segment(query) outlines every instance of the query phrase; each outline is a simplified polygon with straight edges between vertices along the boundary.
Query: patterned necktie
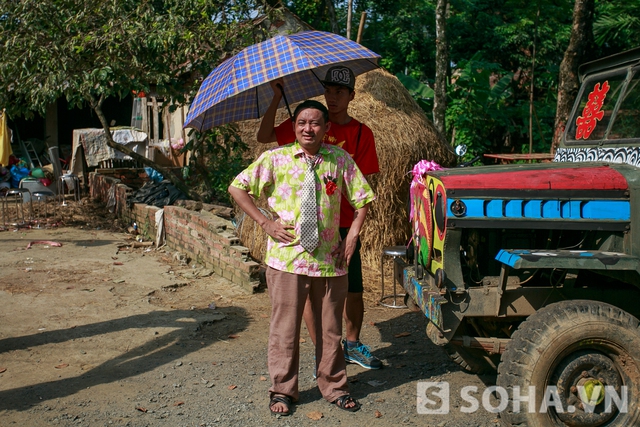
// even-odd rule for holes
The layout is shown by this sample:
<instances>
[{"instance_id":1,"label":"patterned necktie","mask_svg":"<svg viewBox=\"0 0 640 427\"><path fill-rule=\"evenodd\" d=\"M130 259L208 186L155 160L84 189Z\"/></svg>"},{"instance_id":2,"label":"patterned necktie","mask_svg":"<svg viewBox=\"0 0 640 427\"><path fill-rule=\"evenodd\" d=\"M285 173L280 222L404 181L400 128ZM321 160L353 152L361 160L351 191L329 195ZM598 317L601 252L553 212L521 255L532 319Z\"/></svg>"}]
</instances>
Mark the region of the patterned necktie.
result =
<instances>
[{"instance_id":1,"label":"patterned necktie","mask_svg":"<svg viewBox=\"0 0 640 427\"><path fill-rule=\"evenodd\" d=\"M314 167L315 161L315 157L305 157L307 167L302 188L300 215L300 244L307 252L312 253L317 246L319 241L318 236L317 211L316 204L316 191Z\"/></svg>"}]
</instances>

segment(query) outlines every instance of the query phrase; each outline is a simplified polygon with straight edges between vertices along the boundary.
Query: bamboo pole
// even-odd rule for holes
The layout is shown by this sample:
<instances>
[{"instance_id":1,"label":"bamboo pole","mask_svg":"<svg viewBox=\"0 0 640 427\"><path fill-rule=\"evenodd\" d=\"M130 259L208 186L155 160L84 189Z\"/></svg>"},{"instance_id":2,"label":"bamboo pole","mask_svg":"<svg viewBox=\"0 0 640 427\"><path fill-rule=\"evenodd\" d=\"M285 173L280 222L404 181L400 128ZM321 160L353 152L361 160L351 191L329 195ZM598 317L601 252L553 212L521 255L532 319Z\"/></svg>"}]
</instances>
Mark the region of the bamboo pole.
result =
<instances>
[{"instance_id":1,"label":"bamboo pole","mask_svg":"<svg viewBox=\"0 0 640 427\"><path fill-rule=\"evenodd\" d=\"M359 43L361 43L361 38L364 26L364 25L366 21L367 12L362 11L364 12L361 13L361 17L358 30L356 42Z\"/></svg>"},{"instance_id":2,"label":"bamboo pole","mask_svg":"<svg viewBox=\"0 0 640 427\"><path fill-rule=\"evenodd\" d=\"M188 141L187 142L187 137L186 132L184 128L185 116L185 106L181 104L180 108L181 112L181 121L182 137L184 145L186 145ZM187 150L185 150L183 154L182 159L181 167L187 166Z\"/></svg>"},{"instance_id":3,"label":"bamboo pole","mask_svg":"<svg viewBox=\"0 0 640 427\"><path fill-rule=\"evenodd\" d=\"M352 10L352 0L348 0L347 20L346 29L346 37L347 39L351 39L350 34L351 34L351 30Z\"/></svg>"},{"instance_id":4,"label":"bamboo pole","mask_svg":"<svg viewBox=\"0 0 640 427\"><path fill-rule=\"evenodd\" d=\"M157 143L160 139L159 132L159 111L157 99L155 96L151 96L152 104L153 118L153 141Z\"/></svg>"}]
</instances>

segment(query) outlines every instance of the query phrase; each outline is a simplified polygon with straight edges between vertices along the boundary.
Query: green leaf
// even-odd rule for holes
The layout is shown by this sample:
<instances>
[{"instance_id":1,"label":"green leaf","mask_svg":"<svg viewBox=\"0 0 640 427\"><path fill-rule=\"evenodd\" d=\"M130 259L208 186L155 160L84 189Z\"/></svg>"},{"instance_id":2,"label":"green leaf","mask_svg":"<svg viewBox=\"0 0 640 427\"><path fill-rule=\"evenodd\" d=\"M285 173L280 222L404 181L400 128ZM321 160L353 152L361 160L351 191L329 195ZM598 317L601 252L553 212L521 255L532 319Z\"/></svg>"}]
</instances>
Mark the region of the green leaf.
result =
<instances>
[{"instance_id":1,"label":"green leaf","mask_svg":"<svg viewBox=\"0 0 640 427\"><path fill-rule=\"evenodd\" d=\"M495 102L499 99L509 95L508 92L510 88L510 85L513 79L513 73L508 73L500 79L499 79L497 83L491 88L489 100L491 102Z\"/></svg>"},{"instance_id":2,"label":"green leaf","mask_svg":"<svg viewBox=\"0 0 640 427\"><path fill-rule=\"evenodd\" d=\"M396 76L405 87L411 94L420 98L427 99L432 99L434 96L434 92L432 88L425 84L415 79L410 76L405 75L401 73L396 74Z\"/></svg>"}]
</instances>

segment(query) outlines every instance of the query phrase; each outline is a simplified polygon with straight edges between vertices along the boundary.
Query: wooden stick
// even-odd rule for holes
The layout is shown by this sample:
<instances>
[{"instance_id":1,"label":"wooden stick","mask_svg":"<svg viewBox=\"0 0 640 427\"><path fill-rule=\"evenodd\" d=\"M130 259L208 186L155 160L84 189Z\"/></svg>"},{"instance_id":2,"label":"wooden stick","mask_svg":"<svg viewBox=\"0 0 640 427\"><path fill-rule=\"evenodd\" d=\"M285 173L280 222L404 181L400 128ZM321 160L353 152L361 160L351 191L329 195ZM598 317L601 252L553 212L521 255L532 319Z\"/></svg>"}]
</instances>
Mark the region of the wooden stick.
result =
<instances>
[{"instance_id":1,"label":"wooden stick","mask_svg":"<svg viewBox=\"0 0 640 427\"><path fill-rule=\"evenodd\" d=\"M347 22L346 27L346 37L347 39L351 39L351 28L352 8L352 0L348 0Z\"/></svg>"},{"instance_id":2,"label":"wooden stick","mask_svg":"<svg viewBox=\"0 0 640 427\"><path fill-rule=\"evenodd\" d=\"M157 99L155 96L150 97L152 101L153 119L153 136L152 140L157 143L160 139L159 132L159 121L158 123L159 115L159 111Z\"/></svg>"},{"instance_id":3,"label":"wooden stick","mask_svg":"<svg viewBox=\"0 0 640 427\"><path fill-rule=\"evenodd\" d=\"M117 245L118 249L128 248L132 248L147 247L152 246L155 244L152 242L144 242L132 241L134 242L126 243L121 243Z\"/></svg>"},{"instance_id":4,"label":"wooden stick","mask_svg":"<svg viewBox=\"0 0 640 427\"><path fill-rule=\"evenodd\" d=\"M152 246L155 244L152 242L143 242L133 241L130 246L133 248L146 247Z\"/></svg>"},{"instance_id":5,"label":"wooden stick","mask_svg":"<svg viewBox=\"0 0 640 427\"><path fill-rule=\"evenodd\" d=\"M361 38L364 26L366 19L367 12L362 11L364 12L361 13L361 17L358 30L356 42L360 44L361 42Z\"/></svg>"}]
</instances>

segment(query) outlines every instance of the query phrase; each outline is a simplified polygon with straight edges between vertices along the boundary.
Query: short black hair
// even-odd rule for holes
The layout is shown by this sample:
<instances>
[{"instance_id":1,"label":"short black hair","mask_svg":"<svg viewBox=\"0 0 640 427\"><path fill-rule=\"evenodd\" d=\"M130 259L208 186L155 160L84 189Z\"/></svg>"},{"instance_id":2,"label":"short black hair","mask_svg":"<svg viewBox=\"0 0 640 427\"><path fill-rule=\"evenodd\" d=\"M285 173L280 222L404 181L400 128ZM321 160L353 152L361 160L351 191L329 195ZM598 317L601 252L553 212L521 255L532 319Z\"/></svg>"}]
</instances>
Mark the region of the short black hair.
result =
<instances>
[{"instance_id":1,"label":"short black hair","mask_svg":"<svg viewBox=\"0 0 640 427\"><path fill-rule=\"evenodd\" d=\"M329 113L327 108L321 103L317 101L313 100L306 100L297 106L293 114L293 119L294 123L301 111L308 109L314 109L319 110L322 114L326 124L329 122Z\"/></svg>"}]
</instances>

